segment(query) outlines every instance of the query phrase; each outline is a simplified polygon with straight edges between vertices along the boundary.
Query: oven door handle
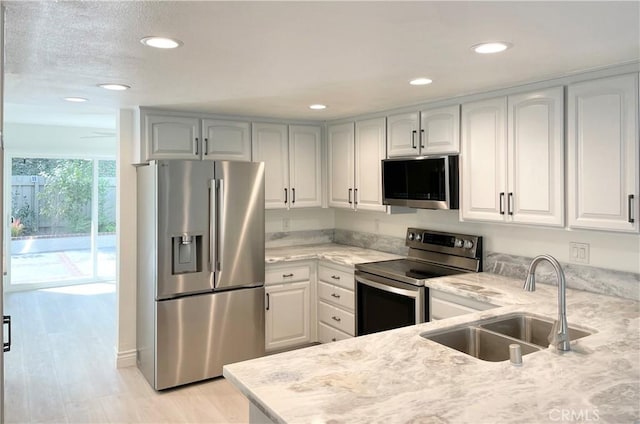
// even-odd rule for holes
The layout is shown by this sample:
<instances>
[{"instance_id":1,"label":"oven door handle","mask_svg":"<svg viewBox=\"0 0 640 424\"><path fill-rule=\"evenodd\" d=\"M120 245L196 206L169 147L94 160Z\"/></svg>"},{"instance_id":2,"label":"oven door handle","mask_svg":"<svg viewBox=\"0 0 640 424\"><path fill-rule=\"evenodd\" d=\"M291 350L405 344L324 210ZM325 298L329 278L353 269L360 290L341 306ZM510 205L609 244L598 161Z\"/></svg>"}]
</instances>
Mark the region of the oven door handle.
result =
<instances>
[{"instance_id":1,"label":"oven door handle","mask_svg":"<svg viewBox=\"0 0 640 424\"><path fill-rule=\"evenodd\" d=\"M360 283L379 289L383 291L389 292L409 297L416 299L420 296L419 286L416 286L416 290L405 289L382 283L370 280L361 276L355 276L356 283Z\"/></svg>"}]
</instances>

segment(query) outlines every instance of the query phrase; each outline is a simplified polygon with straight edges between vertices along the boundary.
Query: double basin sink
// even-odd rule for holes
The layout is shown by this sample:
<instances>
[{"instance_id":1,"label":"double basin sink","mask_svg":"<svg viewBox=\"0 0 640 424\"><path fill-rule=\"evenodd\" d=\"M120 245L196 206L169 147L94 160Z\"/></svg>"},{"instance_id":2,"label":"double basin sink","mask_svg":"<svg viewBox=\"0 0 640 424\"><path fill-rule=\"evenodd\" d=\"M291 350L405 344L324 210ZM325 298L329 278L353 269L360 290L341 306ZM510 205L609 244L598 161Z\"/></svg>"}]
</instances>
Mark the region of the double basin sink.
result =
<instances>
[{"instance_id":1,"label":"double basin sink","mask_svg":"<svg viewBox=\"0 0 640 424\"><path fill-rule=\"evenodd\" d=\"M521 354L524 355L548 348L549 344L549 336L552 330L554 321L528 314L517 313L488 319L472 324L422 333L422 337L485 361L498 362L508 360L510 356L509 345L518 343L521 347ZM570 341L582 338L592 334L590 331L569 327L569 337Z\"/></svg>"}]
</instances>

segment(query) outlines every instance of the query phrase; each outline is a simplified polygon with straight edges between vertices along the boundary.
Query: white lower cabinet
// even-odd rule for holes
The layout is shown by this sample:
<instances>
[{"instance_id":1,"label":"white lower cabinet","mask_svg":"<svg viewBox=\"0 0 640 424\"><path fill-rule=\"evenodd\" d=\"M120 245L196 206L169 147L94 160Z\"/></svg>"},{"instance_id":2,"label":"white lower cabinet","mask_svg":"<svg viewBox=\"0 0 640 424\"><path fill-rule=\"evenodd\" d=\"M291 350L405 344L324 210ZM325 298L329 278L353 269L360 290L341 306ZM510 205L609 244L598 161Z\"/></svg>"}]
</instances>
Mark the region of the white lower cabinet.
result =
<instances>
[{"instance_id":1,"label":"white lower cabinet","mask_svg":"<svg viewBox=\"0 0 640 424\"><path fill-rule=\"evenodd\" d=\"M317 287L318 299L318 341L322 343L340 340L355 336L355 314L354 271L350 268L328 263L320 263L318 267L318 283Z\"/></svg>"},{"instance_id":2,"label":"white lower cabinet","mask_svg":"<svg viewBox=\"0 0 640 424\"><path fill-rule=\"evenodd\" d=\"M438 320L490 309L497 307L496 305L479 301L465 297L432 289L429 289L430 299L430 321Z\"/></svg>"},{"instance_id":3,"label":"white lower cabinet","mask_svg":"<svg viewBox=\"0 0 640 424\"><path fill-rule=\"evenodd\" d=\"M311 302L314 293L314 286L313 263L291 264L267 267L266 274L265 297L265 347L267 351L272 351L304 345L312 342L315 338L315 331L312 331L312 319L315 315L315 304Z\"/></svg>"}]
</instances>

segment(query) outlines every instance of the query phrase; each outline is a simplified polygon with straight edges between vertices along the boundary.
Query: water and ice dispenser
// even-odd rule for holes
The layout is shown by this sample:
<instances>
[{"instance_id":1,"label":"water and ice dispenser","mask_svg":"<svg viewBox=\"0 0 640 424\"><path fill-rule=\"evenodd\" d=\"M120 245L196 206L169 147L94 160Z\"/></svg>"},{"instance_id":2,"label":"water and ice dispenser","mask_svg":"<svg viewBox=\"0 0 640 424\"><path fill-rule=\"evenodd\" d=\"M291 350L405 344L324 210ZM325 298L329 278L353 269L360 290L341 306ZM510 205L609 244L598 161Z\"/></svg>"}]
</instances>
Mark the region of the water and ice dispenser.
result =
<instances>
[{"instance_id":1,"label":"water and ice dispenser","mask_svg":"<svg viewBox=\"0 0 640 424\"><path fill-rule=\"evenodd\" d=\"M202 235L195 235L185 234L180 236L172 237L172 274L179 274L201 272L202 270Z\"/></svg>"}]
</instances>

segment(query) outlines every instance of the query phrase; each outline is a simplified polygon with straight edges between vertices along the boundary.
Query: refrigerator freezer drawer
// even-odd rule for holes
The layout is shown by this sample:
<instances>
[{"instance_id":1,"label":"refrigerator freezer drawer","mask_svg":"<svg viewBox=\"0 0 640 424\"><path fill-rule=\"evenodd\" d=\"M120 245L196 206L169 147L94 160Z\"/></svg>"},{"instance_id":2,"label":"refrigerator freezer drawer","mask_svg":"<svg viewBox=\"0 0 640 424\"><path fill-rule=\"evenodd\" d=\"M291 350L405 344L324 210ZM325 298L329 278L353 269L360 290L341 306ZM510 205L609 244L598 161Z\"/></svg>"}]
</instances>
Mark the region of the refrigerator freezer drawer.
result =
<instances>
[{"instance_id":1,"label":"refrigerator freezer drawer","mask_svg":"<svg viewBox=\"0 0 640 424\"><path fill-rule=\"evenodd\" d=\"M155 389L159 390L219 376L222 376L222 365L263 356L265 352L264 287L260 287L216 293L197 295L176 299L156 302L157 330L156 344Z\"/></svg>"}]
</instances>

